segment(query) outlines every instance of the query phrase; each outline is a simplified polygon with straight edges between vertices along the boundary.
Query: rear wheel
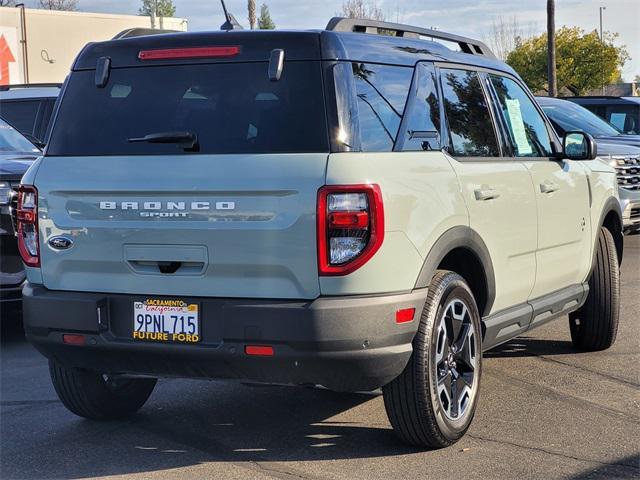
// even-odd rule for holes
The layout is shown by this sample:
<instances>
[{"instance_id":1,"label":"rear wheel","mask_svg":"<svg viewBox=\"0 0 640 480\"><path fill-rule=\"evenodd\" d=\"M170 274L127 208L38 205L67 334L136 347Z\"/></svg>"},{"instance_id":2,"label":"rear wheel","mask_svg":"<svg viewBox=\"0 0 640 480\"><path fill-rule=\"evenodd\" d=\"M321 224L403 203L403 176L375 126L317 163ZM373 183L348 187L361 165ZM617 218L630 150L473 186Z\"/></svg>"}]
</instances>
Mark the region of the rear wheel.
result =
<instances>
[{"instance_id":1,"label":"rear wheel","mask_svg":"<svg viewBox=\"0 0 640 480\"><path fill-rule=\"evenodd\" d=\"M383 388L384 401L389 419L396 433L403 441L416 446L432 448L446 447L454 443L465 434L473 418L478 398L482 361L480 316L472 293L462 277L450 271L438 271L432 280L427 300L421 316L418 331L414 339L412 356L401 375Z\"/></svg>"},{"instance_id":2,"label":"rear wheel","mask_svg":"<svg viewBox=\"0 0 640 480\"><path fill-rule=\"evenodd\" d=\"M50 361L49 366L51 378L55 389L60 399L67 409L79 416L91 419L101 420L122 418L133 414L142 407L154 389L157 379L134 379L105 375L79 369L68 369L54 361Z\"/></svg>"},{"instance_id":3,"label":"rear wheel","mask_svg":"<svg viewBox=\"0 0 640 480\"><path fill-rule=\"evenodd\" d=\"M609 348L615 341L618 327L620 302L619 287L619 267L617 253L613 236L607 228L601 228L596 246L596 253L595 264L589 282L589 292L585 304L578 310L569 315L571 336L574 346L580 350L589 351L595 351Z\"/></svg>"}]
</instances>

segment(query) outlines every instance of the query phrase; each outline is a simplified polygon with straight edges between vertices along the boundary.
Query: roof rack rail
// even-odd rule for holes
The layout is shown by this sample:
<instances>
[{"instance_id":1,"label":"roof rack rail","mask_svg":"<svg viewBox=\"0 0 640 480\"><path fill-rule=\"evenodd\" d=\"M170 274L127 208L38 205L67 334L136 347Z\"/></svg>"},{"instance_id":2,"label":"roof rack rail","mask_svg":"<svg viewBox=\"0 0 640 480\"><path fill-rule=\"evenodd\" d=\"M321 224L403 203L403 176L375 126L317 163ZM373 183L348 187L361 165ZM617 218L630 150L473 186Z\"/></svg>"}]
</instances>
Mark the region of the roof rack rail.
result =
<instances>
[{"instance_id":1,"label":"roof rack rail","mask_svg":"<svg viewBox=\"0 0 640 480\"><path fill-rule=\"evenodd\" d=\"M480 41L465 37L436 30L428 29L409 25L386 22L367 19L358 19L339 17L333 17L327 25L326 30L344 32L357 32L373 34L381 34L381 32L395 32L395 36L407 38L420 38L420 36L424 36L455 43L460 47L461 51L468 54L484 56L490 58L496 58L487 45Z\"/></svg>"},{"instance_id":2,"label":"roof rack rail","mask_svg":"<svg viewBox=\"0 0 640 480\"><path fill-rule=\"evenodd\" d=\"M134 27L122 31L115 35L112 40L127 38L142 36L162 34L169 33L177 33L181 32L177 30L163 29L154 29L150 28Z\"/></svg>"},{"instance_id":3,"label":"roof rack rail","mask_svg":"<svg viewBox=\"0 0 640 480\"><path fill-rule=\"evenodd\" d=\"M4 85L0 86L0 91L7 91L13 88L34 88L53 87L57 87L59 88L63 85L60 83L31 83L29 84L18 84Z\"/></svg>"}]
</instances>

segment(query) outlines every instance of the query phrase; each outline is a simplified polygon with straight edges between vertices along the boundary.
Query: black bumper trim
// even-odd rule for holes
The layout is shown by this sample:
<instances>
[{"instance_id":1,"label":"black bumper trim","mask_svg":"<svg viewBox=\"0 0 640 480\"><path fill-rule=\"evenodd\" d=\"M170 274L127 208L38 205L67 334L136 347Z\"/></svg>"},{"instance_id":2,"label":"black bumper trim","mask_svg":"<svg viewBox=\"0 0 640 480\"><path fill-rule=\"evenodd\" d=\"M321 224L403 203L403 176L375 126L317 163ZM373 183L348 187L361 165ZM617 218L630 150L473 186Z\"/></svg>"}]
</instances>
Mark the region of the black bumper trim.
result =
<instances>
[{"instance_id":1,"label":"black bumper trim","mask_svg":"<svg viewBox=\"0 0 640 480\"><path fill-rule=\"evenodd\" d=\"M230 378L277 383L318 384L334 390L353 391L375 389L389 382L403 370L412 352L412 343L427 294L426 288L400 294L360 297L323 297L313 300L265 300L261 299L181 298L200 303L202 341L195 345L137 342L131 341L132 303L146 296L52 291L43 287L26 284L23 294L24 324L28 339L46 356L68 366L104 372L160 376ZM245 344L265 344L274 346L275 355L271 357L252 357L244 354ZM67 345L62 342L62 335L69 332L86 334L88 340L84 346ZM395 312L399 309L416 308L416 317L412 323L395 324ZM98 325L98 309L102 325Z\"/></svg>"}]
</instances>

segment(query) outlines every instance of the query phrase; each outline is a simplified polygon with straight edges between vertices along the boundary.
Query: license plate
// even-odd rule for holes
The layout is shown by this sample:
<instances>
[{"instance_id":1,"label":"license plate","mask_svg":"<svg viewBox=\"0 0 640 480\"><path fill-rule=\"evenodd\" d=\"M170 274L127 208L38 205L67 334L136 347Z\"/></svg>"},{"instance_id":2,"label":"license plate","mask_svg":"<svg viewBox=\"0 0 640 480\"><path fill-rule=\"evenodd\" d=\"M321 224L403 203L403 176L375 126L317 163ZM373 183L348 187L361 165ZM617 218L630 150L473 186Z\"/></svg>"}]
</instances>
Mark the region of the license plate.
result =
<instances>
[{"instance_id":1,"label":"license plate","mask_svg":"<svg viewBox=\"0 0 640 480\"><path fill-rule=\"evenodd\" d=\"M200 341L200 330L199 305L179 300L151 298L142 301L134 301L132 338L138 340L162 342L195 343Z\"/></svg>"}]
</instances>

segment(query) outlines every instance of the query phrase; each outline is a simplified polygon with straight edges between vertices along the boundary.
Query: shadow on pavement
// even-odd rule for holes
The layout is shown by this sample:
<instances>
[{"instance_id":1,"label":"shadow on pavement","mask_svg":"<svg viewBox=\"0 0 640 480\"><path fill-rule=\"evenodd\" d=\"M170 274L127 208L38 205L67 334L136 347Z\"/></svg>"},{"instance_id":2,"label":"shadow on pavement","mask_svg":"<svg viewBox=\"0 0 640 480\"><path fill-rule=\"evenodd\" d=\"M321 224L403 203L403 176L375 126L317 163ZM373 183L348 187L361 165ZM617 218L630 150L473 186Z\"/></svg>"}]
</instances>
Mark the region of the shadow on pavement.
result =
<instances>
[{"instance_id":1,"label":"shadow on pavement","mask_svg":"<svg viewBox=\"0 0 640 480\"><path fill-rule=\"evenodd\" d=\"M579 352L570 341L545 339L529 337L519 337L482 354L484 358L503 358L559 355L577 353Z\"/></svg>"},{"instance_id":2,"label":"shadow on pavement","mask_svg":"<svg viewBox=\"0 0 640 480\"><path fill-rule=\"evenodd\" d=\"M97 422L79 418L68 412L57 399L50 385L45 360L27 345L18 328L11 328L2 339L3 355L19 356L18 363L31 365L30 375L21 379L20 394L13 398L2 398L0 424L1 447L0 478L80 478L160 471L212 462L246 462L255 470L276 468L270 462L371 458L406 454L419 451L404 445L397 440L383 415L377 425L367 403L379 395L372 393L350 394L332 392L324 389L192 380L162 380L147 403L139 413L129 419L111 422ZM365 417L367 425L352 421ZM9 364L3 364L3 374L8 374ZM364 409L352 414L349 409Z\"/></svg>"},{"instance_id":3,"label":"shadow on pavement","mask_svg":"<svg viewBox=\"0 0 640 480\"><path fill-rule=\"evenodd\" d=\"M616 479L621 480L632 479L636 479L640 478L640 454L636 454L621 459L615 463L604 465L600 467L582 472L576 475L569 477L570 480L605 480Z\"/></svg>"},{"instance_id":4,"label":"shadow on pavement","mask_svg":"<svg viewBox=\"0 0 640 480\"><path fill-rule=\"evenodd\" d=\"M400 444L386 424L377 428L365 427L355 422L326 420L335 415L367 402L373 396L365 394L341 394L322 390L275 386L269 388L213 382L199 382L205 385L198 389L193 381L183 390L179 387L184 382L165 382L172 392L159 392L163 398L148 405L137 415L128 420L105 423L78 419L58 405L17 405L10 409L2 407L7 415L20 408L38 410L37 415L55 415L59 419L52 425L45 421L41 432L31 434L33 442L28 450L14 451L12 433L5 432L1 478L80 478L156 471L177 468L207 462L267 462L348 459L392 456L418 451ZM226 391L216 391L216 386Z\"/></svg>"}]
</instances>

